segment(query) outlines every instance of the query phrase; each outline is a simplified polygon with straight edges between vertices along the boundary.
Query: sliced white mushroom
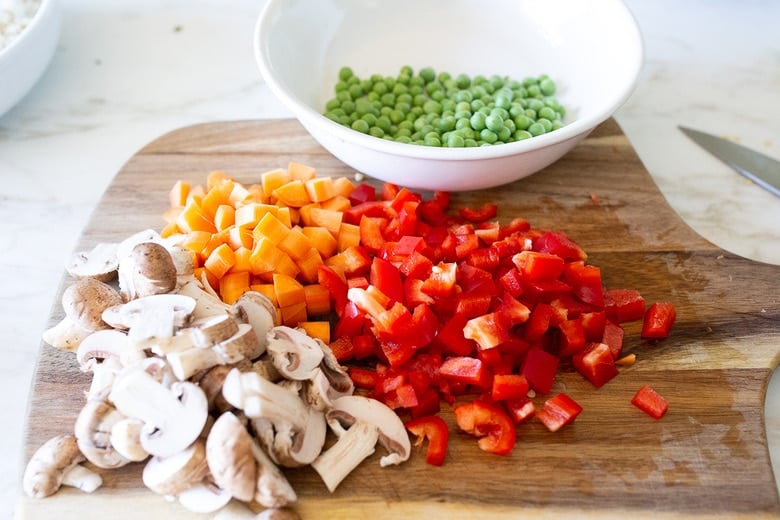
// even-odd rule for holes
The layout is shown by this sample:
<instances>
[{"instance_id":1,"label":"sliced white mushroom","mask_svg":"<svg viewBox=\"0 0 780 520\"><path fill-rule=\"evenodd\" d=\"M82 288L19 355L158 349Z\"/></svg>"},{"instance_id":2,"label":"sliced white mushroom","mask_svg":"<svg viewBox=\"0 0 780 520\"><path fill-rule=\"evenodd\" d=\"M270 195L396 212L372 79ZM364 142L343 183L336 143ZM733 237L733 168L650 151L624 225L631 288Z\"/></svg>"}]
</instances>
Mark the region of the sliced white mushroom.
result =
<instances>
[{"instance_id":1,"label":"sliced white mushroom","mask_svg":"<svg viewBox=\"0 0 780 520\"><path fill-rule=\"evenodd\" d=\"M234 498L247 502L252 500L255 493L257 473L255 460L252 451L252 439L245 427L234 414L228 411L223 413L215 422L211 429L206 442L206 457L211 475L217 485L231 494Z\"/></svg>"},{"instance_id":2,"label":"sliced white mushroom","mask_svg":"<svg viewBox=\"0 0 780 520\"><path fill-rule=\"evenodd\" d=\"M107 284L93 278L84 278L69 285L63 292L61 303L66 316L85 329L92 330L107 329L108 325L103 321L102 314L105 309L123 303L121 296L114 288Z\"/></svg>"},{"instance_id":3,"label":"sliced white mushroom","mask_svg":"<svg viewBox=\"0 0 780 520\"><path fill-rule=\"evenodd\" d=\"M119 268L121 289L128 299L133 299L152 295L169 293L176 287L178 273L173 259L167 248L160 243L148 241L137 244L132 248L129 254L121 258Z\"/></svg>"},{"instance_id":4,"label":"sliced white mushroom","mask_svg":"<svg viewBox=\"0 0 780 520\"><path fill-rule=\"evenodd\" d=\"M114 425L125 418L118 410L104 400L92 399L87 402L78 415L74 427L74 431L80 451L95 466L108 469L121 467L129 463L130 459L126 458L114 448L111 442L111 432Z\"/></svg>"},{"instance_id":5,"label":"sliced white mushroom","mask_svg":"<svg viewBox=\"0 0 780 520\"><path fill-rule=\"evenodd\" d=\"M268 339L267 334L273 327L279 325L280 319L275 306L267 296L255 291L247 291L241 295L237 301L232 305L232 312L240 320L251 325L256 334L261 353L265 351Z\"/></svg>"},{"instance_id":6,"label":"sliced white mushroom","mask_svg":"<svg viewBox=\"0 0 780 520\"><path fill-rule=\"evenodd\" d=\"M55 348L67 351L76 351L81 342L90 335L94 331L84 328L66 316L55 325L45 330L42 335L43 341Z\"/></svg>"},{"instance_id":7,"label":"sliced white mushroom","mask_svg":"<svg viewBox=\"0 0 780 520\"><path fill-rule=\"evenodd\" d=\"M118 244L114 243L98 243L91 250L75 253L71 258L66 267L67 272L76 279L91 278L104 282L112 281L116 276L119 262L118 261L117 252Z\"/></svg>"},{"instance_id":8,"label":"sliced white mushroom","mask_svg":"<svg viewBox=\"0 0 780 520\"><path fill-rule=\"evenodd\" d=\"M114 328L128 330L128 338L135 343L141 343L154 339L158 341L168 340L174 336L176 327L182 327L188 324L195 307L195 300L187 296L176 294L159 294L136 299L122 305L111 307L105 310L102 315L103 320Z\"/></svg>"},{"instance_id":9,"label":"sliced white mushroom","mask_svg":"<svg viewBox=\"0 0 780 520\"><path fill-rule=\"evenodd\" d=\"M205 291L197 280L192 280L181 285L177 291L178 294L190 297L196 302L195 308L193 312L193 318L196 319L222 314L229 314L231 311L231 307L223 302L217 297Z\"/></svg>"},{"instance_id":10,"label":"sliced white mushroom","mask_svg":"<svg viewBox=\"0 0 780 520\"><path fill-rule=\"evenodd\" d=\"M112 425L110 433L110 442L114 449L127 459L133 462L139 462L148 458L149 454L143 447L141 443L141 432L144 425L143 421L133 418L125 418L118 421Z\"/></svg>"},{"instance_id":11,"label":"sliced white mushroom","mask_svg":"<svg viewBox=\"0 0 780 520\"><path fill-rule=\"evenodd\" d=\"M226 376L234 367L242 371L251 371L253 368L253 364L247 360L242 360L237 363L226 365L217 365L207 370L195 374L190 380L197 384L204 392L207 398L210 412L219 415L231 408L231 406L224 398L222 394L222 389Z\"/></svg>"},{"instance_id":12,"label":"sliced white mushroom","mask_svg":"<svg viewBox=\"0 0 780 520\"><path fill-rule=\"evenodd\" d=\"M224 507L232 498L230 493L220 488L214 484L207 481L193 486L179 493L176 497L179 503L188 510L195 513L204 514L212 513L217 511Z\"/></svg>"},{"instance_id":13,"label":"sliced white mushroom","mask_svg":"<svg viewBox=\"0 0 780 520\"><path fill-rule=\"evenodd\" d=\"M221 314L197 319L190 324L189 328L193 343L196 348L208 348L213 346L230 338L239 332L239 323L233 316L226 314Z\"/></svg>"},{"instance_id":14,"label":"sliced white mushroom","mask_svg":"<svg viewBox=\"0 0 780 520\"><path fill-rule=\"evenodd\" d=\"M208 414L208 405L205 394L197 385L187 382L176 382L167 388L146 371L133 370L119 376L113 386L109 398L124 415L142 420L145 424L141 433L141 444L150 454L161 457L167 457L183 450L198 438L206 422Z\"/></svg>"},{"instance_id":15,"label":"sliced white mushroom","mask_svg":"<svg viewBox=\"0 0 780 520\"><path fill-rule=\"evenodd\" d=\"M240 323L234 335L210 348L194 348L182 351L172 352L166 355L167 360L176 376L181 380L186 380L202 370L209 369L217 365L222 365L236 363L244 359L251 360L258 356L258 347L255 335L250 324Z\"/></svg>"},{"instance_id":16,"label":"sliced white mushroom","mask_svg":"<svg viewBox=\"0 0 780 520\"><path fill-rule=\"evenodd\" d=\"M151 457L144 467L142 475L143 483L152 491L161 495L176 495L195 485L199 484L209 475L209 469L206 460L206 450L203 440L196 440L187 448L168 457Z\"/></svg>"},{"instance_id":17,"label":"sliced white mushroom","mask_svg":"<svg viewBox=\"0 0 780 520\"><path fill-rule=\"evenodd\" d=\"M282 508L297 502L297 495L295 491L288 480L279 468L256 442L252 442L252 451L257 463L257 485L254 500L264 507L273 508Z\"/></svg>"},{"instance_id":18,"label":"sliced white mushroom","mask_svg":"<svg viewBox=\"0 0 780 520\"><path fill-rule=\"evenodd\" d=\"M326 413L328 423L339 438L337 442L326 450L312 463L312 467L318 472L330 491L335 490L339 483L372 452L377 441L389 452L380 459L380 465L384 467L401 463L409 458L411 450L409 438L403 423L395 412L380 401L362 396L355 395L338 398L334 402L334 407Z\"/></svg>"},{"instance_id":19,"label":"sliced white mushroom","mask_svg":"<svg viewBox=\"0 0 780 520\"><path fill-rule=\"evenodd\" d=\"M346 371L338 362L329 346L321 344L324 355L323 360L310 379L305 383L304 398L310 405L319 410L324 411L331 408L335 399L354 393L354 383Z\"/></svg>"},{"instance_id":20,"label":"sliced white mushroom","mask_svg":"<svg viewBox=\"0 0 780 520\"><path fill-rule=\"evenodd\" d=\"M63 485L68 485L86 492L92 492L102 484L102 478L97 474L78 464L85 460L78 447L76 439L73 435L60 435L50 439L38 448L26 466L23 478L23 489L28 496L35 498L42 498L52 495Z\"/></svg>"},{"instance_id":21,"label":"sliced white mushroom","mask_svg":"<svg viewBox=\"0 0 780 520\"><path fill-rule=\"evenodd\" d=\"M267 333L268 340L267 349L276 367L282 375L289 379L304 380L311 378L323 359L324 355L321 345L322 341L309 336L304 330L285 326L276 326Z\"/></svg>"}]
</instances>

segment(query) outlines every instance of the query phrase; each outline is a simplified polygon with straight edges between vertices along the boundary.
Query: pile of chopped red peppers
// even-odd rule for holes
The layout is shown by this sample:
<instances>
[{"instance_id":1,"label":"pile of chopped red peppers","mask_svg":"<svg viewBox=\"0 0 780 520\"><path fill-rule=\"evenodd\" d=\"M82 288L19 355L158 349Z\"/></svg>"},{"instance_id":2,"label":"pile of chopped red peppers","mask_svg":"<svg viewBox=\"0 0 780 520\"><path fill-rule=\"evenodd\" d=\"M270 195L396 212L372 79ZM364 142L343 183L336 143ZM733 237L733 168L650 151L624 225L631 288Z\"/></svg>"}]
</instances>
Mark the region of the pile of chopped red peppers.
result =
<instances>
[{"instance_id":1,"label":"pile of chopped red peppers","mask_svg":"<svg viewBox=\"0 0 780 520\"><path fill-rule=\"evenodd\" d=\"M562 232L535 229L522 217L500 226L495 204L460 209L455 216L449 210L449 194L438 192L429 200L407 189L384 183L379 195L369 184L361 184L350 194L351 207L344 212L344 221L359 226L362 255L351 255L342 265L343 273L326 265L319 268L319 283L329 288L336 316L331 346L339 361L352 365L349 372L357 387L401 413L411 415L406 428L422 442L428 439L427 463L443 464L449 434L446 423L437 415L442 400L453 405L460 396L475 396L472 400L455 404L454 413L458 428L477 437L480 449L502 456L513 451L517 425L534 416L553 432L573 421L583 409L565 392L550 397L538 411L528 393L550 394L560 361L569 359L576 370L598 389L618 374L624 332L621 323L642 319L642 337L660 339L668 335L676 317L673 303L657 302L647 307L639 291L629 289L604 289L599 268L586 263L586 252ZM658 420L669 407L663 396L644 386L630 402Z\"/></svg>"}]
</instances>

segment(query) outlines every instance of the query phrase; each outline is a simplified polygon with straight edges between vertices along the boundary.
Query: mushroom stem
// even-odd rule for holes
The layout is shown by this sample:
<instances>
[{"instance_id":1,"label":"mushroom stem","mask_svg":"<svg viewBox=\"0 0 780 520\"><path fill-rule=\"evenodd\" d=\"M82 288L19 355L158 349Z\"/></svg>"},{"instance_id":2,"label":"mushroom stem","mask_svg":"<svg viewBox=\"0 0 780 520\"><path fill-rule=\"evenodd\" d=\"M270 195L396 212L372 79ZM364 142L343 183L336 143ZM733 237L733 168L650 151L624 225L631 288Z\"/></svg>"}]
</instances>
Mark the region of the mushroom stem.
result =
<instances>
[{"instance_id":1,"label":"mushroom stem","mask_svg":"<svg viewBox=\"0 0 780 520\"><path fill-rule=\"evenodd\" d=\"M359 420L340 436L337 442L320 455L311 465L320 476L330 492L334 491L347 475L351 472L365 459L373 453L379 436L376 426Z\"/></svg>"},{"instance_id":2,"label":"mushroom stem","mask_svg":"<svg viewBox=\"0 0 780 520\"><path fill-rule=\"evenodd\" d=\"M100 487L103 481L100 475L79 464L78 463L64 474L62 484L67 486L74 487L86 493L91 493Z\"/></svg>"}]
</instances>

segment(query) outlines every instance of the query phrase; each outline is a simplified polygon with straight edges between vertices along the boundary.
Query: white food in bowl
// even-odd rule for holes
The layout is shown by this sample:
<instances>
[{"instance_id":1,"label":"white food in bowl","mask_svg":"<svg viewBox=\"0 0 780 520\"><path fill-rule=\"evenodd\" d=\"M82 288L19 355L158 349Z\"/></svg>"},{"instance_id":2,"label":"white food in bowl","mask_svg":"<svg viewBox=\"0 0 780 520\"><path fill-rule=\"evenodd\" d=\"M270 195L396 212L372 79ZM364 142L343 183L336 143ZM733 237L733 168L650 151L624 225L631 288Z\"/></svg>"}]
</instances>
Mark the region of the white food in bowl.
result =
<instances>
[{"instance_id":1,"label":"white food in bowl","mask_svg":"<svg viewBox=\"0 0 780 520\"><path fill-rule=\"evenodd\" d=\"M630 12L620 0L585 2L574 0L492 0L486 3L473 0L398 0L390 2L371 0L269 0L258 20L255 33L255 52L260 72L270 88L323 147L357 171L387 181L418 189L461 191L498 186L529 175L556 161L617 109L633 91L642 63L643 52L640 32ZM441 148L399 143L362 134L332 121L323 115L327 100L332 98L340 67L350 66L360 78L376 73L395 76L403 65L411 65L415 71L428 66L439 72L508 76L519 81L528 76L549 75L557 84L556 96L567 111L564 128L523 141L476 148Z\"/></svg>"},{"instance_id":2,"label":"white food in bowl","mask_svg":"<svg viewBox=\"0 0 780 520\"><path fill-rule=\"evenodd\" d=\"M60 20L57 0L0 0L0 117L24 97L40 78L48 65L58 42L60 33Z\"/></svg>"}]
</instances>

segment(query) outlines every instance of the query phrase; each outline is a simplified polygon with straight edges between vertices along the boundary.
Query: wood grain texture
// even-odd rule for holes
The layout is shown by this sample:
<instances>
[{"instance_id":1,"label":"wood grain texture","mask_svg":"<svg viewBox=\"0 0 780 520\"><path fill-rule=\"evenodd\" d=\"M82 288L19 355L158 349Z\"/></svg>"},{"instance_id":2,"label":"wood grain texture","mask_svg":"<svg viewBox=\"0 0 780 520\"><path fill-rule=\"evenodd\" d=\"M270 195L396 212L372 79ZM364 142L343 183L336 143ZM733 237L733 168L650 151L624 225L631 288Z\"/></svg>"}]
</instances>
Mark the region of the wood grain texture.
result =
<instances>
[{"instance_id":1,"label":"wood grain texture","mask_svg":"<svg viewBox=\"0 0 780 520\"><path fill-rule=\"evenodd\" d=\"M454 205L476 205L488 200L498 203L503 222L520 215L537 227L563 230L589 252L589 262L599 266L606 286L639 288L648 301L673 300L679 317L671 338L657 344L639 340L637 324L627 326L626 351L636 353L639 361L598 391L568 368L558 377L553 391L567 391L586 409L574 424L553 435L535 420L520 427L518 446L509 457L496 457L481 452L472 438L453 432L446 464L440 468L429 467L419 455L400 467L379 469L380 449L330 496L313 470L303 469L287 472L300 496L299 512L306 518L388 518L445 515L453 518L573 515L595 517L715 517L777 517L780 506L769 458L763 416L765 387L780 352L780 268L735 257L697 236L669 207L618 126L608 120L562 160L530 178L497 189L453 195ZM201 184L210 170L222 169L245 183L257 180L259 173L295 160L316 166L321 175L350 174L350 170L316 144L294 120L213 123L185 128L156 139L129 160L106 191L79 243L80 251L104 240L118 240L146 227L161 229L168 188L180 177ZM139 464L111 472L101 471L107 485L91 496L68 490L46 500L21 499L21 518L83 518L89 512L104 510L116 518L189 518L189 513L142 488ZM79 371L73 355L41 345L26 433L26 457L52 435L71 431L89 379ZM636 390L647 382L670 400L670 411L661 421L654 421L628 403ZM50 323L63 316L55 303ZM453 415L445 410L442 417L453 425Z\"/></svg>"}]
</instances>

